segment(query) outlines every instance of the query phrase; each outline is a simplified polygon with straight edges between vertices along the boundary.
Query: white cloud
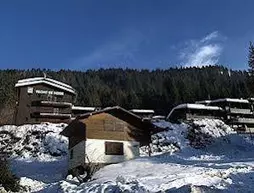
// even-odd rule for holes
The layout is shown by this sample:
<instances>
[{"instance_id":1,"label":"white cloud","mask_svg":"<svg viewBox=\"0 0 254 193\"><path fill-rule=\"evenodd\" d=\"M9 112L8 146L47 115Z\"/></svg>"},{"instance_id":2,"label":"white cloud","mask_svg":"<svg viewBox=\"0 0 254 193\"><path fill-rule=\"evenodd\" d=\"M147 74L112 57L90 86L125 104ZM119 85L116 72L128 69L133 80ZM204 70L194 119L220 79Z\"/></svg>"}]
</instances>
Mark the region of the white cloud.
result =
<instances>
[{"instance_id":1,"label":"white cloud","mask_svg":"<svg viewBox=\"0 0 254 193\"><path fill-rule=\"evenodd\" d=\"M185 43L185 47L181 50L179 57L183 66L188 67L196 66L197 67L212 65L218 64L219 58L223 50L222 44L221 43L221 39L225 39L217 32L219 31L215 31L202 38L199 40L191 40Z\"/></svg>"},{"instance_id":2,"label":"white cloud","mask_svg":"<svg viewBox=\"0 0 254 193\"><path fill-rule=\"evenodd\" d=\"M94 50L80 58L79 58L72 63L77 67L75 68L94 68L121 67L126 66L134 61L135 61L135 54L139 51L139 47L141 43L145 40L144 36L139 32L131 30L128 30L123 33L118 37L104 43L99 46Z\"/></svg>"},{"instance_id":3,"label":"white cloud","mask_svg":"<svg viewBox=\"0 0 254 193\"><path fill-rule=\"evenodd\" d=\"M219 35L218 31L215 31L211 33L204 37L204 38L200 41L204 43L205 42L215 39L219 37Z\"/></svg>"}]
</instances>

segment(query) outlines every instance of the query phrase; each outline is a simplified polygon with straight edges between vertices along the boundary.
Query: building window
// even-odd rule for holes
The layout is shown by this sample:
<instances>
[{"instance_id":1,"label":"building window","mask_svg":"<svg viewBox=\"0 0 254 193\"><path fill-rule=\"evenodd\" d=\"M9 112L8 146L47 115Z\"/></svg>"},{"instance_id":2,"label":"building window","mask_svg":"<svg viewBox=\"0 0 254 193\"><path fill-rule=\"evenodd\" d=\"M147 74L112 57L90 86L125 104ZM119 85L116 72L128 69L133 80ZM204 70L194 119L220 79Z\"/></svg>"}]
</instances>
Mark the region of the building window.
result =
<instances>
[{"instance_id":1,"label":"building window","mask_svg":"<svg viewBox=\"0 0 254 193\"><path fill-rule=\"evenodd\" d=\"M108 155L124 155L123 147L123 143L119 142L105 142L105 154Z\"/></svg>"},{"instance_id":2,"label":"building window","mask_svg":"<svg viewBox=\"0 0 254 193\"><path fill-rule=\"evenodd\" d=\"M70 159L73 159L73 148L70 152Z\"/></svg>"}]
</instances>

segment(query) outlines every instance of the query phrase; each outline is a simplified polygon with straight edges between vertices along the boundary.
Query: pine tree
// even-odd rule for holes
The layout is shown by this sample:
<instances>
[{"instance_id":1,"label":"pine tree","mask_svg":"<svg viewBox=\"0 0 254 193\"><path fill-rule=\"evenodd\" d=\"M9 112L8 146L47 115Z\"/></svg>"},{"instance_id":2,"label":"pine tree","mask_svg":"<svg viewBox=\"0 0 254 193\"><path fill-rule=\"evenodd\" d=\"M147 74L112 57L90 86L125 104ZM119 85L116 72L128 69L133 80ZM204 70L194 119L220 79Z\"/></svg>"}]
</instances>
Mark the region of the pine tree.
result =
<instances>
[{"instance_id":1,"label":"pine tree","mask_svg":"<svg viewBox=\"0 0 254 193\"><path fill-rule=\"evenodd\" d=\"M253 75L254 69L254 46L252 42L250 42L249 50L248 63L249 65L250 71Z\"/></svg>"},{"instance_id":2,"label":"pine tree","mask_svg":"<svg viewBox=\"0 0 254 193\"><path fill-rule=\"evenodd\" d=\"M253 96L254 92L254 46L252 42L250 42L249 49L248 61L249 69L248 85L251 93Z\"/></svg>"}]
</instances>

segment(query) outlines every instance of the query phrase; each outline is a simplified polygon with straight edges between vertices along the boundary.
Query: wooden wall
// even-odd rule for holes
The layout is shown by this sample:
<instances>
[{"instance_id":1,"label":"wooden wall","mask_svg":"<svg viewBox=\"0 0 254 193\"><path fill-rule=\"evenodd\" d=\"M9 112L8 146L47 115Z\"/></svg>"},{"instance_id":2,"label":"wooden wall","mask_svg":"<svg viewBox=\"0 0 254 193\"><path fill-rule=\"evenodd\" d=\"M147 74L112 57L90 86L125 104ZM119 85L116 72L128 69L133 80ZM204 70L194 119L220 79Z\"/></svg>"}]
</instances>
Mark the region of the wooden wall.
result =
<instances>
[{"instance_id":1,"label":"wooden wall","mask_svg":"<svg viewBox=\"0 0 254 193\"><path fill-rule=\"evenodd\" d=\"M150 141L150 137L149 128L143 128L145 127L138 128L108 113L103 112L105 113L101 113L77 120L72 121L65 129L62 134L69 137L69 148L71 148L83 140L92 139L104 140L127 141L135 141L140 142L141 145L147 145Z\"/></svg>"},{"instance_id":2,"label":"wooden wall","mask_svg":"<svg viewBox=\"0 0 254 193\"><path fill-rule=\"evenodd\" d=\"M81 120L79 120L86 124L86 132L87 138L92 139L100 139L111 140L132 141L138 141L142 140L146 141L148 136L144 131L143 139L138 138L141 137L135 134L140 134L140 130L144 129L142 128L138 128L110 114L106 113L99 113L101 114L96 114L89 117L85 119Z\"/></svg>"}]
</instances>

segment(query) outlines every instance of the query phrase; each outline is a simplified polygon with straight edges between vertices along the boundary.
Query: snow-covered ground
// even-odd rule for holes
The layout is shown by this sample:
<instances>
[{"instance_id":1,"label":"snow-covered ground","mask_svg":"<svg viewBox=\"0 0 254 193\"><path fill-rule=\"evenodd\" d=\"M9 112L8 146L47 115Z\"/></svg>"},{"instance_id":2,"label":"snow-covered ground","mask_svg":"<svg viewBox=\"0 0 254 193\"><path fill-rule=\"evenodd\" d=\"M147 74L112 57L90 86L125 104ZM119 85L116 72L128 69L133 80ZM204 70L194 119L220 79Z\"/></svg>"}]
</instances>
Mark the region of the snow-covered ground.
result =
<instances>
[{"instance_id":1,"label":"snow-covered ground","mask_svg":"<svg viewBox=\"0 0 254 193\"><path fill-rule=\"evenodd\" d=\"M67 124L59 124L43 123L45 124L16 126L8 125L0 127L0 144L1 154L9 158L12 170L20 179L20 184L26 187L27 192L37 192L35 191L54 192L59 188L59 181L65 179L67 172L68 139L65 137L59 134Z\"/></svg>"},{"instance_id":2,"label":"snow-covered ground","mask_svg":"<svg viewBox=\"0 0 254 193\"><path fill-rule=\"evenodd\" d=\"M10 151L19 148L24 150L11 156L12 162L11 161L13 171L21 178L21 184L27 186L28 192L103 192L188 192L202 190L205 192L253 192L254 188L254 142L248 137L238 135L228 126L219 120L210 120L206 119L204 120L195 122L191 125L183 124L173 124L163 121L157 122L155 124L168 129L153 136L152 146L153 157L145 156L146 152L142 148L144 156L137 159L107 166L98 171L90 182L79 184L77 180L69 176L65 178L67 166L67 139L58 134L63 129L64 125L45 124L41 125L17 127L9 126L0 127L0 133L7 128L13 128L10 133L16 133L15 136L21 135L23 141L27 135L32 136L33 130L48 131L40 138L31 138L30 144L34 139L39 144L34 152L25 147L24 143L15 142ZM4 136L0 135L0 139L4 139L7 141L8 136Z\"/></svg>"}]
</instances>

